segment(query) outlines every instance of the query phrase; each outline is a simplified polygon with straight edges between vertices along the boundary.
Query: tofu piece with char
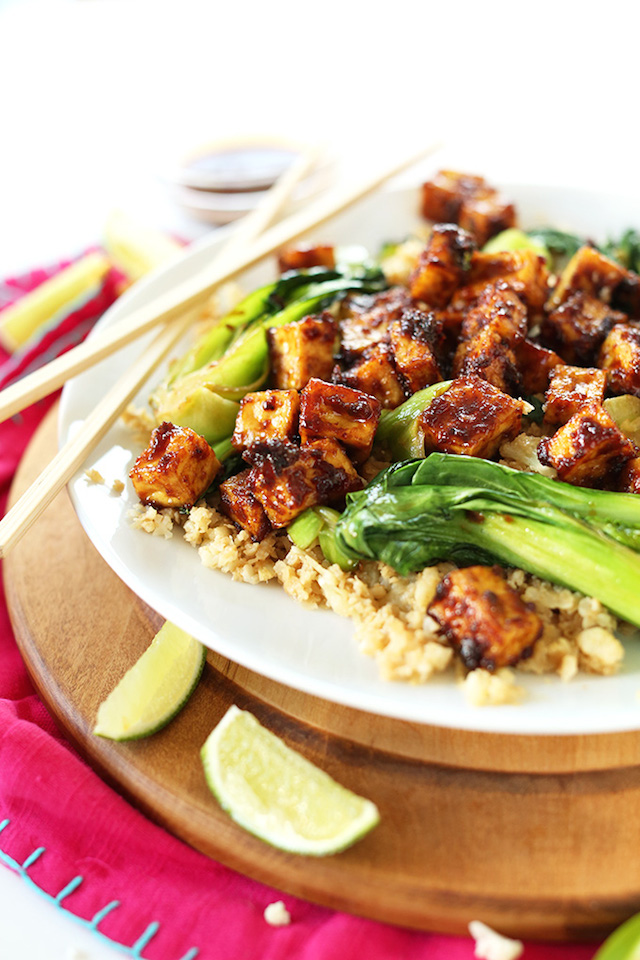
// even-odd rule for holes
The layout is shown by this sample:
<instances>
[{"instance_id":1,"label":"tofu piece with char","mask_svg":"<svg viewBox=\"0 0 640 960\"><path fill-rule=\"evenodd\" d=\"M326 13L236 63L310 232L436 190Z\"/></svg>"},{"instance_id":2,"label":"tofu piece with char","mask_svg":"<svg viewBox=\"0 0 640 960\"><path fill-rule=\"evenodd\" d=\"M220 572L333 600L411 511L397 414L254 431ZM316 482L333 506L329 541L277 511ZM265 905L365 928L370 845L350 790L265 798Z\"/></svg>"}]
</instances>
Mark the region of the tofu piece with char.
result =
<instances>
[{"instance_id":1,"label":"tofu piece with char","mask_svg":"<svg viewBox=\"0 0 640 960\"><path fill-rule=\"evenodd\" d=\"M489 239L507 229L516 226L516 212L513 203L506 201L496 190L491 190L485 195L480 194L469 198L462 205L458 221L460 227L473 236L479 246L484 245Z\"/></svg>"},{"instance_id":2,"label":"tofu piece with char","mask_svg":"<svg viewBox=\"0 0 640 960\"><path fill-rule=\"evenodd\" d=\"M469 270L471 253L476 247L470 235L453 224L436 224L426 247L420 255L416 268L410 278L410 290L412 298L434 308L446 308L456 288L462 284Z\"/></svg>"},{"instance_id":3,"label":"tofu piece with char","mask_svg":"<svg viewBox=\"0 0 640 960\"><path fill-rule=\"evenodd\" d=\"M615 324L628 322L626 314L614 310L607 304L595 297L583 291L578 291L569 297L554 310L544 316L541 325L541 338L548 346L557 351L567 363L579 365L593 365L603 341Z\"/></svg>"},{"instance_id":4,"label":"tofu piece with char","mask_svg":"<svg viewBox=\"0 0 640 960\"><path fill-rule=\"evenodd\" d=\"M460 335L461 339L470 339L488 326L492 327L499 338L513 345L526 336L528 327L527 318L527 309L522 301L505 281L497 281L485 285L474 305L465 316L461 328Z\"/></svg>"},{"instance_id":5,"label":"tofu piece with char","mask_svg":"<svg viewBox=\"0 0 640 960\"><path fill-rule=\"evenodd\" d=\"M422 184L421 197L421 212L424 217L437 223L455 223L472 234L480 246L494 235L516 224L515 208L481 177L448 170L440 170L433 179Z\"/></svg>"},{"instance_id":6,"label":"tofu piece with char","mask_svg":"<svg viewBox=\"0 0 640 960\"><path fill-rule=\"evenodd\" d=\"M552 372L545 398L544 421L549 424L564 424L586 404L594 402L601 405L604 400L606 385L606 374L598 368L589 368L564 365L555 368Z\"/></svg>"},{"instance_id":7,"label":"tofu piece with char","mask_svg":"<svg viewBox=\"0 0 640 960\"><path fill-rule=\"evenodd\" d=\"M626 462L621 471L618 484L618 491L625 492L633 494L640 494L640 457L634 457Z\"/></svg>"},{"instance_id":8,"label":"tofu piece with char","mask_svg":"<svg viewBox=\"0 0 640 960\"><path fill-rule=\"evenodd\" d=\"M585 293L606 303L610 303L614 292L619 285L629 276L629 272L616 262L607 257L591 246L583 246L574 255L564 269L548 301L548 309L553 310L566 301L574 294L580 292Z\"/></svg>"},{"instance_id":9,"label":"tofu piece with char","mask_svg":"<svg viewBox=\"0 0 640 960\"><path fill-rule=\"evenodd\" d=\"M389 325L395 320L400 318L404 310L414 307L408 289L398 286L376 294L361 294L350 297L344 302L338 330L341 338L341 351L345 358L354 358L375 344L387 340Z\"/></svg>"},{"instance_id":10,"label":"tofu piece with char","mask_svg":"<svg viewBox=\"0 0 640 960\"><path fill-rule=\"evenodd\" d=\"M405 390L395 365L393 351L388 343L378 343L366 351L355 365L343 371L337 369L332 376L333 382L345 385L376 398L384 409L392 409L400 405L405 399Z\"/></svg>"},{"instance_id":11,"label":"tofu piece with char","mask_svg":"<svg viewBox=\"0 0 640 960\"><path fill-rule=\"evenodd\" d=\"M323 244L302 244L281 250L278 257L278 265L281 273L309 269L315 267L325 267L330 269L335 267L335 254L333 245Z\"/></svg>"},{"instance_id":12,"label":"tofu piece with char","mask_svg":"<svg viewBox=\"0 0 640 960\"><path fill-rule=\"evenodd\" d=\"M153 430L149 445L136 460L129 475L138 496L142 502L158 508L191 506L197 502L210 485L221 466L214 452L204 438L187 427L181 427L166 421Z\"/></svg>"},{"instance_id":13,"label":"tofu piece with char","mask_svg":"<svg viewBox=\"0 0 640 960\"><path fill-rule=\"evenodd\" d=\"M231 442L235 449L240 450L246 449L255 443L271 439L292 439L298 433L299 395L297 390L265 390L247 394L241 401Z\"/></svg>"},{"instance_id":14,"label":"tofu piece with char","mask_svg":"<svg viewBox=\"0 0 640 960\"><path fill-rule=\"evenodd\" d=\"M239 527L247 531L253 541L261 541L272 529L270 522L262 506L252 493L251 467L229 478L220 485L220 510L227 516Z\"/></svg>"},{"instance_id":15,"label":"tofu piece with char","mask_svg":"<svg viewBox=\"0 0 640 960\"><path fill-rule=\"evenodd\" d=\"M474 306L488 284L502 281L508 285L524 304L527 309L530 326L532 320L540 315L548 297L549 274L545 259L529 249L491 253L476 252L472 254L468 283L456 290L449 305L450 310L464 312Z\"/></svg>"},{"instance_id":16,"label":"tofu piece with char","mask_svg":"<svg viewBox=\"0 0 640 960\"><path fill-rule=\"evenodd\" d=\"M453 376L467 376L474 375L484 379L506 393L518 392L521 383L515 351L516 346L525 336L527 329L527 313L523 303L505 283L489 284L462 323L461 338L454 357Z\"/></svg>"},{"instance_id":17,"label":"tofu piece with char","mask_svg":"<svg viewBox=\"0 0 640 960\"><path fill-rule=\"evenodd\" d=\"M616 324L604 340L599 355L599 365L606 373L608 384L611 391L616 394L632 394L640 397L640 326L636 324Z\"/></svg>"},{"instance_id":18,"label":"tofu piece with char","mask_svg":"<svg viewBox=\"0 0 640 960\"><path fill-rule=\"evenodd\" d=\"M482 668L492 670L512 665L529 656L536 641L542 634L543 624L533 605L525 603L518 594L506 581L500 567L472 566L450 572L438 585L435 598L428 608L428 614L437 621L444 635L457 652L465 665L470 669Z\"/></svg>"},{"instance_id":19,"label":"tofu piece with char","mask_svg":"<svg viewBox=\"0 0 640 960\"><path fill-rule=\"evenodd\" d=\"M354 462L360 463L367 459L371 451L381 412L381 404L377 399L359 390L342 385L311 379L301 394L299 428L302 443L306 444L319 439L335 439L343 445Z\"/></svg>"},{"instance_id":20,"label":"tofu piece with char","mask_svg":"<svg viewBox=\"0 0 640 960\"><path fill-rule=\"evenodd\" d=\"M529 396L545 392L548 386L551 372L557 367L564 363L561 357L552 350L546 348L526 338L516 345L515 352L517 366L520 373L523 394Z\"/></svg>"},{"instance_id":21,"label":"tofu piece with char","mask_svg":"<svg viewBox=\"0 0 640 960\"><path fill-rule=\"evenodd\" d=\"M332 315L326 311L319 315L310 315L297 322L271 328L267 332L270 361L274 386L281 390L302 389L312 377L325 380L330 378L334 363L333 357L337 334L337 325Z\"/></svg>"},{"instance_id":22,"label":"tofu piece with char","mask_svg":"<svg viewBox=\"0 0 640 960\"><path fill-rule=\"evenodd\" d=\"M543 465L554 467L560 480L580 486L595 487L610 485L626 462L638 455L638 450L634 443L621 432L614 421L600 404L594 402L585 405L551 437L543 439L538 446L538 458Z\"/></svg>"},{"instance_id":23,"label":"tofu piece with char","mask_svg":"<svg viewBox=\"0 0 640 960\"><path fill-rule=\"evenodd\" d=\"M345 452L336 440L324 439L299 446L288 441L272 440L256 444L244 452L243 457L252 467L249 476L252 494L261 504L273 528L278 529L284 527L309 506L328 504L341 500L349 492L360 489L363 483Z\"/></svg>"},{"instance_id":24,"label":"tofu piece with char","mask_svg":"<svg viewBox=\"0 0 640 960\"><path fill-rule=\"evenodd\" d=\"M390 344L397 370L405 385L407 392L411 394L443 379L437 358L442 352L444 344L443 325L434 313L425 313L419 310L405 310L400 319L390 324L389 331Z\"/></svg>"},{"instance_id":25,"label":"tofu piece with char","mask_svg":"<svg viewBox=\"0 0 640 960\"><path fill-rule=\"evenodd\" d=\"M487 458L493 456L503 441L512 439L520 432L522 415L526 411L524 402L509 396L484 380L471 376L458 378L443 394L433 400L420 416L419 427L424 436L426 455L434 450Z\"/></svg>"}]
</instances>

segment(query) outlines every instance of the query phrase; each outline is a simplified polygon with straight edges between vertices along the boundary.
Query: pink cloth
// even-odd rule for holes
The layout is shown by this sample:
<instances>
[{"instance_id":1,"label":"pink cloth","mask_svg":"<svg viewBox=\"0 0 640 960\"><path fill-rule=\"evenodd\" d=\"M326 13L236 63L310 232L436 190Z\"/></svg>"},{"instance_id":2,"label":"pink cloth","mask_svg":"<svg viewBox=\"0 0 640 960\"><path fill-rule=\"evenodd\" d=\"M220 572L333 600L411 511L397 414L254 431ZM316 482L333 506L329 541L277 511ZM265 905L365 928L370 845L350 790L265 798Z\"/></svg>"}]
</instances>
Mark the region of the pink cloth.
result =
<instances>
[{"instance_id":1,"label":"pink cloth","mask_svg":"<svg viewBox=\"0 0 640 960\"><path fill-rule=\"evenodd\" d=\"M126 946L133 956L156 960L293 960L465 960L474 957L473 940L414 932L318 907L243 877L195 851L150 822L107 786L74 752L33 690L14 640L4 596L0 588L0 860L99 935ZM46 399L0 427L0 514L4 513L9 484L28 440L52 401ZM524 960L589 960L595 952L594 945L526 944ZM290 926L271 928L262 917L266 905L281 898L292 916ZM101 295L94 304L96 313L106 305Z\"/></svg>"}]
</instances>

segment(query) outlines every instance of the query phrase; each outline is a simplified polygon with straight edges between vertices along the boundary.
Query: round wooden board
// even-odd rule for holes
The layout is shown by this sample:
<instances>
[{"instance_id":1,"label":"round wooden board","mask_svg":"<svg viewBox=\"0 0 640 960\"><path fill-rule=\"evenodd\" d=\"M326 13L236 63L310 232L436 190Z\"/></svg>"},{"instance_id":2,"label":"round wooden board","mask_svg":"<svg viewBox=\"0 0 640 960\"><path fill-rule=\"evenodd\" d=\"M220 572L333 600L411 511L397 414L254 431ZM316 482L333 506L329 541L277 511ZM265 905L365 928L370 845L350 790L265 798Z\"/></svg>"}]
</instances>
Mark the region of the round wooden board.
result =
<instances>
[{"instance_id":1,"label":"round wooden board","mask_svg":"<svg viewBox=\"0 0 640 960\"><path fill-rule=\"evenodd\" d=\"M312 901L395 924L448 933L465 933L469 920L481 919L508 934L529 938L558 939L598 938L640 908L640 859L628 854L640 847L640 777L638 736L549 738L494 736L408 724L328 704L260 677L211 653L200 685L184 711L162 733L143 741L119 745L91 736L97 706L144 649L161 622L105 565L80 527L66 495L62 493L4 563L9 609L21 651L40 695L90 764L147 815L204 853L245 874ZM241 830L221 811L205 785L199 755L200 746L231 703L251 710L261 722L344 784L378 803L381 825L351 849L329 859L302 858L278 852ZM13 500L30 484L55 452L55 410L37 432L15 480Z\"/></svg>"}]
</instances>

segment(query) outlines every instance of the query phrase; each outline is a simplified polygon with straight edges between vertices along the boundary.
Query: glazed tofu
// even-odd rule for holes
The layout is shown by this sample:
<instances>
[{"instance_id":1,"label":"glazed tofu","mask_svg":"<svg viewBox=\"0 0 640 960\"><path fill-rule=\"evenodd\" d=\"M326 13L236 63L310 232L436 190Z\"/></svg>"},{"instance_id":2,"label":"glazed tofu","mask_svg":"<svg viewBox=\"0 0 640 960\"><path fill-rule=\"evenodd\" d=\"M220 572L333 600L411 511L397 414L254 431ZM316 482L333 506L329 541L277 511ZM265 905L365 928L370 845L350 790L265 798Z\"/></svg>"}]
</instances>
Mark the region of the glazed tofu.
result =
<instances>
[{"instance_id":1,"label":"glazed tofu","mask_svg":"<svg viewBox=\"0 0 640 960\"><path fill-rule=\"evenodd\" d=\"M491 458L503 441L513 439L521 429L521 419L525 409L524 402L509 396L482 379L473 376L459 378L427 407L421 415L419 425L425 439L425 454L435 450L452 453Z\"/></svg>"},{"instance_id":2,"label":"glazed tofu","mask_svg":"<svg viewBox=\"0 0 640 960\"><path fill-rule=\"evenodd\" d=\"M311 378L329 380L333 367L333 357L337 334L337 326L332 314L325 312L320 315L310 315L297 322L269 329L267 333L270 361L274 386L284 390L294 389L301 390Z\"/></svg>"},{"instance_id":3,"label":"glazed tofu","mask_svg":"<svg viewBox=\"0 0 640 960\"><path fill-rule=\"evenodd\" d=\"M257 442L273 439L290 439L296 436L298 430L299 396L297 390L266 390L247 394L241 401L231 441L236 450L243 450Z\"/></svg>"},{"instance_id":4,"label":"glazed tofu","mask_svg":"<svg viewBox=\"0 0 640 960\"><path fill-rule=\"evenodd\" d=\"M546 348L528 339L524 339L517 344L515 350L516 360L521 379L523 395L529 396L545 392L548 386L550 375L553 370L564 363L561 357L552 350Z\"/></svg>"},{"instance_id":5,"label":"glazed tofu","mask_svg":"<svg viewBox=\"0 0 640 960\"><path fill-rule=\"evenodd\" d=\"M353 358L375 344L387 339L389 325L395 320L400 318L404 310L413 306L409 292L405 287L393 287L383 292L350 297L344 304L339 326L341 341L341 350L344 356Z\"/></svg>"},{"instance_id":6,"label":"glazed tofu","mask_svg":"<svg viewBox=\"0 0 640 960\"><path fill-rule=\"evenodd\" d=\"M565 268L548 302L548 309L553 310L577 292L583 292L606 303L611 303L613 291L630 275L622 266L605 256L594 248L589 246L584 246L577 251Z\"/></svg>"},{"instance_id":7,"label":"glazed tofu","mask_svg":"<svg viewBox=\"0 0 640 960\"><path fill-rule=\"evenodd\" d=\"M628 393L640 397L640 327L635 324L617 324L612 329L603 342L599 356L599 365L606 373L609 387L612 392L618 394Z\"/></svg>"},{"instance_id":8,"label":"glazed tofu","mask_svg":"<svg viewBox=\"0 0 640 960\"><path fill-rule=\"evenodd\" d=\"M521 384L515 352L512 347L496 338L491 328L486 328L469 341L465 341L459 344L454 358L453 377L474 376L486 381L505 393L518 393Z\"/></svg>"},{"instance_id":9,"label":"glazed tofu","mask_svg":"<svg viewBox=\"0 0 640 960\"><path fill-rule=\"evenodd\" d=\"M149 445L137 459L129 475L138 496L142 502L158 508L171 507L188 507L196 503L209 487L221 466L214 452L204 439L188 427L181 427L165 421L153 431Z\"/></svg>"},{"instance_id":10,"label":"glazed tofu","mask_svg":"<svg viewBox=\"0 0 640 960\"><path fill-rule=\"evenodd\" d=\"M322 267L331 268L335 267L335 255L333 246L325 244L303 244L280 251L278 258L278 264L281 273L309 269L313 267Z\"/></svg>"},{"instance_id":11,"label":"glazed tofu","mask_svg":"<svg viewBox=\"0 0 640 960\"><path fill-rule=\"evenodd\" d=\"M403 313L401 319L394 321L389 328L390 344L396 367L409 393L414 393L429 385L441 381L443 377L436 358L442 352L444 337L442 324L433 313L427 313L417 310L408 310Z\"/></svg>"},{"instance_id":12,"label":"glazed tofu","mask_svg":"<svg viewBox=\"0 0 640 960\"><path fill-rule=\"evenodd\" d=\"M359 390L338 384L327 383L313 378L301 392L299 428L301 440L305 444L320 439L335 439L341 443L355 462L363 462L370 454L381 411L381 404L377 399Z\"/></svg>"},{"instance_id":13,"label":"glazed tofu","mask_svg":"<svg viewBox=\"0 0 640 960\"><path fill-rule=\"evenodd\" d=\"M439 223L457 223L462 205L465 200L488 189L483 177L447 170L441 170L429 181L423 183L421 190L421 213L424 218Z\"/></svg>"},{"instance_id":14,"label":"glazed tofu","mask_svg":"<svg viewBox=\"0 0 640 960\"><path fill-rule=\"evenodd\" d=\"M417 265L410 279L410 291L413 299L420 301L433 308L445 308L456 288L462 284L469 271L471 253L476 247L470 235L451 224L436 224L426 247L419 257Z\"/></svg>"},{"instance_id":15,"label":"glazed tofu","mask_svg":"<svg viewBox=\"0 0 640 960\"><path fill-rule=\"evenodd\" d=\"M554 467L560 480L576 485L597 487L614 477L627 461L637 456L638 451L634 443L622 433L604 408L596 402L585 405L551 437L543 439L538 447L538 458L543 465Z\"/></svg>"},{"instance_id":16,"label":"glazed tofu","mask_svg":"<svg viewBox=\"0 0 640 960\"><path fill-rule=\"evenodd\" d=\"M247 469L231 477L220 485L220 510L227 516L239 527L247 531L253 541L260 541L271 531L272 527L260 502L252 495L251 468Z\"/></svg>"},{"instance_id":17,"label":"glazed tofu","mask_svg":"<svg viewBox=\"0 0 640 960\"><path fill-rule=\"evenodd\" d=\"M428 614L437 621L444 635L469 669L481 668L492 670L511 665L530 655L536 640L542 635L543 625L532 604L524 603L520 596L506 581L500 567L474 566L452 571L438 585L435 598L428 608Z\"/></svg>"},{"instance_id":18,"label":"glazed tofu","mask_svg":"<svg viewBox=\"0 0 640 960\"><path fill-rule=\"evenodd\" d=\"M341 500L347 493L361 488L363 484L346 454L336 440L325 440L299 446L288 441L272 440L256 444L244 452L244 459L252 465L249 478L253 495L261 504L273 528L278 529L284 527L309 506L328 504Z\"/></svg>"},{"instance_id":19,"label":"glazed tofu","mask_svg":"<svg viewBox=\"0 0 640 960\"><path fill-rule=\"evenodd\" d=\"M456 223L473 235L480 246L492 236L516 224L515 207L506 201L481 177L442 169L433 179L422 185L421 212L424 217L437 223Z\"/></svg>"},{"instance_id":20,"label":"glazed tofu","mask_svg":"<svg viewBox=\"0 0 640 960\"><path fill-rule=\"evenodd\" d=\"M386 343L378 343L366 351L356 365L344 371L337 370L334 374L333 381L363 392L377 399L383 408L392 409L400 405L405 398L405 391L394 362L394 356L390 345Z\"/></svg>"},{"instance_id":21,"label":"glazed tofu","mask_svg":"<svg viewBox=\"0 0 640 960\"><path fill-rule=\"evenodd\" d=\"M481 295L475 307L470 310L462 325L461 340L456 350L453 365L454 376L477 376L487 381L506 393L515 392L520 388L520 379L515 351L516 344L523 339L527 329L526 309L518 296L503 283L489 285Z\"/></svg>"},{"instance_id":22,"label":"glazed tofu","mask_svg":"<svg viewBox=\"0 0 640 960\"><path fill-rule=\"evenodd\" d=\"M494 330L498 338L514 345L527 334L527 311L523 302L504 280L485 284L475 304L464 317L460 333L461 339L470 339L488 326Z\"/></svg>"},{"instance_id":23,"label":"glazed tofu","mask_svg":"<svg viewBox=\"0 0 640 960\"><path fill-rule=\"evenodd\" d=\"M586 404L594 402L602 405L606 389L606 374L598 368L588 368L563 365L555 368L552 373L545 399L544 421L549 424L564 424Z\"/></svg>"},{"instance_id":24,"label":"glazed tofu","mask_svg":"<svg viewBox=\"0 0 640 960\"><path fill-rule=\"evenodd\" d=\"M615 324L627 322L627 317L624 313L614 310L607 304L585 292L579 291L571 296L543 318L541 325L541 337L546 344L556 350L567 363L581 365L593 365L603 341Z\"/></svg>"},{"instance_id":25,"label":"glazed tofu","mask_svg":"<svg viewBox=\"0 0 640 960\"><path fill-rule=\"evenodd\" d=\"M634 457L626 462L621 471L618 484L618 491L636 494L640 494L640 457Z\"/></svg>"},{"instance_id":26,"label":"glazed tofu","mask_svg":"<svg viewBox=\"0 0 640 960\"><path fill-rule=\"evenodd\" d=\"M548 296L549 275L545 259L530 250L496 252L492 254L477 252L472 255L468 283L456 291L450 303L450 309L457 311L464 311L475 305L488 283L502 281L508 285L526 306L530 322L541 313Z\"/></svg>"},{"instance_id":27,"label":"glazed tofu","mask_svg":"<svg viewBox=\"0 0 640 960\"><path fill-rule=\"evenodd\" d=\"M495 191L491 191L487 196L478 195L469 198L462 205L458 221L460 227L472 235L479 246L483 245L492 237L503 231L516 225L516 213L514 205L503 198Z\"/></svg>"}]
</instances>

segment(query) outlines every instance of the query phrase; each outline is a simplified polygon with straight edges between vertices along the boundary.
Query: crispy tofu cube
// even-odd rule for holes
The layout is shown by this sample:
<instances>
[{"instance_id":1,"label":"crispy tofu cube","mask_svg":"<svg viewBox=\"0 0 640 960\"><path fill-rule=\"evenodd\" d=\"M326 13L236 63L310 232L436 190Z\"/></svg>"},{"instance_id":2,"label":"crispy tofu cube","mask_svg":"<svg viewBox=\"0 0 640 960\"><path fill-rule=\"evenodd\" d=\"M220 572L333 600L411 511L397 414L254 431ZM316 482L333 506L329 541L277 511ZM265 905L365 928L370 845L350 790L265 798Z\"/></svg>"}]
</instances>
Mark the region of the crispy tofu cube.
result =
<instances>
[{"instance_id":1,"label":"crispy tofu cube","mask_svg":"<svg viewBox=\"0 0 640 960\"><path fill-rule=\"evenodd\" d=\"M474 236L478 245L482 245L493 236L503 230L516 225L516 215L514 205L506 201L482 178L452 171L442 170L433 179L422 185L421 212L424 217L438 223L455 223Z\"/></svg>"},{"instance_id":2,"label":"crispy tofu cube","mask_svg":"<svg viewBox=\"0 0 640 960\"><path fill-rule=\"evenodd\" d=\"M409 392L413 393L443 379L437 359L442 350L444 341L443 326L433 313L427 313L417 310L408 310L403 313L401 319L394 321L389 327L390 344L396 367Z\"/></svg>"},{"instance_id":3,"label":"crispy tofu cube","mask_svg":"<svg viewBox=\"0 0 640 960\"><path fill-rule=\"evenodd\" d=\"M521 419L525 409L525 402L510 397L482 379L472 376L456 379L449 388L429 405L420 416L419 425L425 439L425 454L436 450L452 453L491 458L503 441L513 439L521 429Z\"/></svg>"},{"instance_id":4,"label":"crispy tofu cube","mask_svg":"<svg viewBox=\"0 0 640 960\"><path fill-rule=\"evenodd\" d=\"M426 247L419 257L417 265L410 279L410 290L412 298L423 302L430 307L437 308L446 307L454 291L463 281L469 270L470 257L475 245L470 235L451 224L437 224Z\"/></svg>"},{"instance_id":5,"label":"crispy tofu cube","mask_svg":"<svg viewBox=\"0 0 640 960\"><path fill-rule=\"evenodd\" d=\"M481 196L471 197L462 204L458 222L460 227L473 236L478 246L482 246L491 238L501 232L516 225L516 213L514 204L507 201L493 190L489 196Z\"/></svg>"},{"instance_id":6,"label":"crispy tofu cube","mask_svg":"<svg viewBox=\"0 0 640 960\"><path fill-rule=\"evenodd\" d=\"M606 387L606 374L598 368L587 368L564 365L555 368L552 373L545 399L544 421L549 424L564 424L584 405L592 402L603 404Z\"/></svg>"},{"instance_id":7,"label":"crispy tofu cube","mask_svg":"<svg viewBox=\"0 0 640 960\"><path fill-rule=\"evenodd\" d=\"M470 197L486 192L488 188L484 178L448 170L441 170L429 181L423 183L421 190L421 213L424 218L439 223L457 223L463 202Z\"/></svg>"},{"instance_id":8,"label":"crispy tofu cube","mask_svg":"<svg viewBox=\"0 0 640 960\"><path fill-rule=\"evenodd\" d=\"M514 664L530 655L536 640L542 635L543 625L533 605L524 602L516 591L506 582L503 572L497 567L473 566L453 571L438 584L435 600L428 607L428 614L437 621L443 633L469 669L483 668L493 670Z\"/></svg>"},{"instance_id":9,"label":"crispy tofu cube","mask_svg":"<svg viewBox=\"0 0 640 960\"><path fill-rule=\"evenodd\" d=\"M529 249L491 253L476 252L472 254L468 283L455 292L449 306L453 311L465 311L474 305L488 284L503 281L514 291L527 308L529 320L540 315L547 299L549 275L545 259Z\"/></svg>"},{"instance_id":10,"label":"crispy tofu cube","mask_svg":"<svg viewBox=\"0 0 640 960\"><path fill-rule=\"evenodd\" d=\"M274 385L279 389L302 389L311 378L329 380L333 367L333 356L337 333L337 326L332 314L325 312L320 315L310 315L297 322L271 328L267 332L270 360Z\"/></svg>"},{"instance_id":11,"label":"crispy tofu cube","mask_svg":"<svg viewBox=\"0 0 640 960\"><path fill-rule=\"evenodd\" d=\"M302 442L306 444L318 439L334 439L342 443L354 462L363 462L370 454L381 411L381 404L377 399L360 391L343 385L328 383L312 378L301 393L299 429Z\"/></svg>"},{"instance_id":12,"label":"crispy tofu cube","mask_svg":"<svg viewBox=\"0 0 640 960\"><path fill-rule=\"evenodd\" d=\"M640 494L640 457L634 457L626 462L621 471L618 484L618 491L636 494Z\"/></svg>"},{"instance_id":13,"label":"crispy tofu cube","mask_svg":"<svg viewBox=\"0 0 640 960\"><path fill-rule=\"evenodd\" d=\"M548 309L553 310L577 292L583 292L606 303L611 302L613 292L630 274L621 265L605 256L593 247L583 245L571 259L563 271L555 288L548 301Z\"/></svg>"},{"instance_id":14,"label":"crispy tofu cube","mask_svg":"<svg viewBox=\"0 0 640 960\"><path fill-rule=\"evenodd\" d=\"M142 502L159 508L192 506L207 490L221 466L214 452L204 439L188 427L181 427L165 421L153 431L149 445L137 459L129 475L137 494Z\"/></svg>"},{"instance_id":15,"label":"crispy tofu cube","mask_svg":"<svg viewBox=\"0 0 640 960\"><path fill-rule=\"evenodd\" d=\"M464 317L460 334L462 339L469 339L488 326L491 326L498 338L514 345L527 334L527 311L523 302L505 282L497 281L486 285L480 294L475 304Z\"/></svg>"},{"instance_id":16,"label":"crispy tofu cube","mask_svg":"<svg viewBox=\"0 0 640 960\"><path fill-rule=\"evenodd\" d=\"M543 439L538 447L538 458L543 465L555 467L560 480L576 485L597 487L614 477L627 460L634 458L638 452L635 444L624 435L603 407L596 402L585 405L551 437Z\"/></svg>"},{"instance_id":17,"label":"crispy tofu cube","mask_svg":"<svg viewBox=\"0 0 640 960\"><path fill-rule=\"evenodd\" d=\"M543 318L541 325L541 337L546 344L558 352L567 363L581 365L593 365L602 342L615 324L627 322L627 316L622 312L613 310L609 305L583 291L579 291L571 296Z\"/></svg>"},{"instance_id":18,"label":"crispy tofu cube","mask_svg":"<svg viewBox=\"0 0 640 960\"><path fill-rule=\"evenodd\" d=\"M389 325L395 320L400 318L404 310L414 307L409 292L405 287L393 287L381 293L352 296L345 301L339 325L342 352L345 357L354 357L362 353L371 346L387 339Z\"/></svg>"},{"instance_id":19,"label":"crispy tofu cube","mask_svg":"<svg viewBox=\"0 0 640 960\"><path fill-rule=\"evenodd\" d=\"M241 401L231 441L234 447L239 450L245 449L257 442L273 439L290 439L296 436L298 430L299 396L297 390L264 390L247 394Z\"/></svg>"},{"instance_id":20,"label":"crispy tofu cube","mask_svg":"<svg viewBox=\"0 0 640 960\"><path fill-rule=\"evenodd\" d=\"M300 245L282 250L278 257L278 264L281 273L303 270L318 266L331 268L335 267L335 255L333 246L326 244L300 244Z\"/></svg>"},{"instance_id":21,"label":"crispy tofu cube","mask_svg":"<svg viewBox=\"0 0 640 960\"><path fill-rule=\"evenodd\" d=\"M506 393L516 393L520 388L521 382L514 348L502 339L490 323L469 340L461 341L456 350L453 366L453 377L468 376L476 376L486 381Z\"/></svg>"},{"instance_id":22,"label":"crispy tofu cube","mask_svg":"<svg viewBox=\"0 0 640 960\"><path fill-rule=\"evenodd\" d=\"M528 339L524 339L518 342L515 348L516 362L520 373L523 393L527 396L545 392L548 386L549 378L552 371L564 362L558 354Z\"/></svg>"},{"instance_id":23,"label":"crispy tofu cube","mask_svg":"<svg viewBox=\"0 0 640 960\"><path fill-rule=\"evenodd\" d=\"M392 409L400 405L405 400L405 390L397 372L391 347L386 343L379 343L365 351L356 365L344 371L335 371L333 378L334 382L346 385L378 399L384 409Z\"/></svg>"},{"instance_id":24,"label":"crispy tofu cube","mask_svg":"<svg viewBox=\"0 0 640 960\"><path fill-rule=\"evenodd\" d=\"M606 373L609 387L613 393L620 394L626 393L640 396L640 326L633 324L617 324L612 329L603 342L599 356L599 365Z\"/></svg>"},{"instance_id":25,"label":"crispy tofu cube","mask_svg":"<svg viewBox=\"0 0 640 960\"><path fill-rule=\"evenodd\" d=\"M259 541L265 538L272 528L268 518L262 506L252 493L251 468L247 469L231 477L220 485L220 510L227 516L239 527L247 531L254 541Z\"/></svg>"},{"instance_id":26,"label":"crispy tofu cube","mask_svg":"<svg viewBox=\"0 0 640 960\"><path fill-rule=\"evenodd\" d=\"M274 529L279 529L285 526L304 510L311 506L332 503L342 499L348 492L361 488L363 484L345 453L335 440L324 439L313 443L298 446L287 441L272 440L256 444L244 452L243 457L253 466L249 476L253 495L261 504Z\"/></svg>"}]
</instances>

